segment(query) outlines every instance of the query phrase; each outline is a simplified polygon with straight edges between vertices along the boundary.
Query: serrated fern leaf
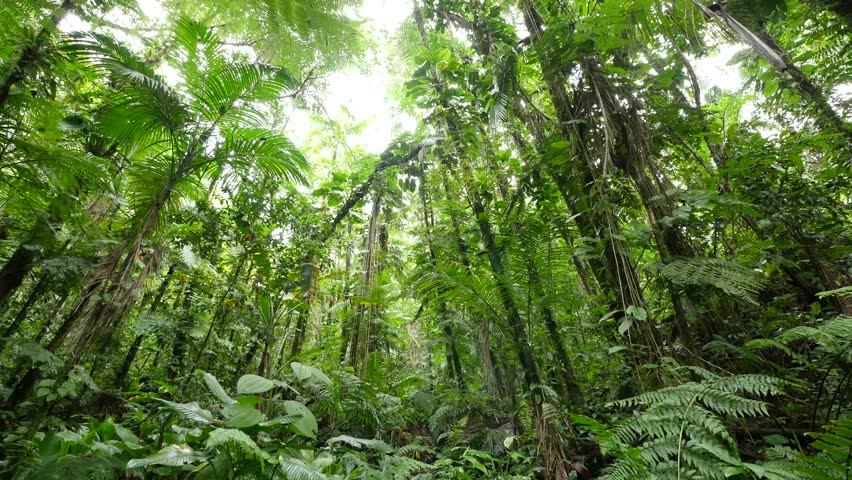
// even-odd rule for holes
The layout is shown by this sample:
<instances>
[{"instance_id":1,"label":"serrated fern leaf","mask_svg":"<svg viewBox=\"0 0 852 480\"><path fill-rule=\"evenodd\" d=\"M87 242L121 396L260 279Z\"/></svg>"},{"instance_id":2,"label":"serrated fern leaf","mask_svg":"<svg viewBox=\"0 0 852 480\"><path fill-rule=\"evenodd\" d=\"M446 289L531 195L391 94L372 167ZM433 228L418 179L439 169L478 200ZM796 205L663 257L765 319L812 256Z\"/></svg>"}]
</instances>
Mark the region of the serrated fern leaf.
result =
<instances>
[{"instance_id":1,"label":"serrated fern leaf","mask_svg":"<svg viewBox=\"0 0 852 480\"><path fill-rule=\"evenodd\" d=\"M673 260L662 267L661 274L671 282L681 287L698 286L710 286L720 290L733 297L752 304L757 305L757 297L763 288L765 282L763 278L755 272L730 261L716 258L679 258Z\"/></svg>"}]
</instances>

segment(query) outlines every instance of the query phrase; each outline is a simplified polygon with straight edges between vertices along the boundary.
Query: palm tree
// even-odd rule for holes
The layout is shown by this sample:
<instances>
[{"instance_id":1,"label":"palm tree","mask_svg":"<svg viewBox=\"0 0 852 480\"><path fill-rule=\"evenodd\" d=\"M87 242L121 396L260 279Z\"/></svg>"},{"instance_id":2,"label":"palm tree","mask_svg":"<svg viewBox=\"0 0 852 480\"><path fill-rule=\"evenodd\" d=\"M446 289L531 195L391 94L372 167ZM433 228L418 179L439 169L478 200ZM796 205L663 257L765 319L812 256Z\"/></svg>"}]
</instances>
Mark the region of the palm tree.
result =
<instances>
[{"instance_id":1,"label":"palm tree","mask_svg":"<svg viewBox=\"0 0 852 480\"><path fill-rule=\"evenodd\" d=\"M278 99L296 84L285 70L267 65L229 62L213 31L195 22L183 19L177 22L172 64L180 75L180 83L173 87L125 47L101 34L76 35L70 49L98 71L109 76L112 83L121 85L96 123L101 134L115 140L128 160L126 193L131 211L121 238L91 275L81 297L49 345L51 352L60 347L70 336L73 340L74 360L112 334L127 311L134 303L148 276L159 268L156 255L149 255L147 244L158 244L166 227L163 219L184 200L206 196L205 181L211 179L229 183L244 177L264 175L286 181L305 181L302 173L307 167L307 161L285 136L264 125L265 105ZM36 378L31 371L19 384L9 402L14 405L22 400Z\"/></svg>"}]
</instances>

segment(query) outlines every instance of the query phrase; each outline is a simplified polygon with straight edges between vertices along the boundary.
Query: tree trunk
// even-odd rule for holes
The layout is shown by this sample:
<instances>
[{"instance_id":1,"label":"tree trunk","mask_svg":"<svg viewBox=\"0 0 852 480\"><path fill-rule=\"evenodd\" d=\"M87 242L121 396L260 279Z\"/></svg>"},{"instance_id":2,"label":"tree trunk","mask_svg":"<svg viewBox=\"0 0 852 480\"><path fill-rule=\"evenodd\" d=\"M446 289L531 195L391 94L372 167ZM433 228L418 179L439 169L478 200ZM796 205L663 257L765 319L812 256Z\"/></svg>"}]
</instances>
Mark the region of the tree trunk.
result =
<instances>
[{"instance_id":1,"label":"tree trunk","mask_svg":"<svg viewBox=\"0 0 852 480\"><path fill-rule=\"evenodd\" d=\"M464 378L455 338L446 302L441 302L438 306L439 322L444 333L447 353L448 370L450 377L454 380L461 391L466 391L467 387ZM430 195L427 181L426 166L421 160L420 196L424 219L424 227L426 231L427 245L432 265L437 268L438 260L435 248L433 235L434 223L434 214L429 203Z\"/></svg>"},{"instance_id":2,"label":"tree trunk","mask_svg":"<svg viewBox=\"0 0 852 480\"><path fill-rule=\"evenodd\" d=\"M593 168L594 160L590 157L587 127L579 126L568 100L567 93L560 73L562 69L549 53L539 49L538 57L550 97L556 111L563 137L570 142L579 160L570 163L568 172L554 172L554 178L568 205L583 236L601 239L606 266L605 270L597 273L599 281L605 290L613 289L617 294L615 301L616 320L622 317L627 308L631 306L647 309L637 273L629 260L619 239L621 235L619 222L609 206L591 204L591 198L606 198L606 191L596 189L598 173ZM522 4L524 21L534 45L538 45L544 31L544 23L531 0L525 0ZM647 349L647 354L653 357L658 355L659 344L658 336L650 318L640 324L634 341Z\"/></svg>"},{"instance_id":3,"label":"tree trunk","mask_svg":"<svg viewBox=\"0 0 852 480\"><path fill-rule=\"evenodd\" d=\"M362 304L358 304L353 319L350 346L350 364L356 372L360 372L366 362L369 351L369 337L371 320L370 315L372 309ZM378 225L381 208L382 198L381 194L377 192L373 204L365 244L366 249L364 259L364 278L362 288L362 294L365 299L371 294L374 279L376 251L378 235Z\"/></svg>"},{"instance_id":4,"label":"tree trunk","mask_svg":"<svg viewBox=\"0 0 852 480\"><path fill-rule=\"evenodd\" d=\"M244 253L241 257L235 269L228 287L220 297L213 315L210 325L200 346L192 367L192 371L197 368L206 348L212 334L219 321L225 319L224 308L224 304L237 282L249 253Z\"/></svg>"},{"instance_id":5,"label":"tree trunk","mask_svg":"<svg viewBox=\"0 0 852 480\"><path fill-rule=\"evenodd\" d=\"M180 315L172 351L172 357L167 366L167 378L169 382L173 381L182 369L187 351L188 336L186 332L191 328L192 315L191 310L196 285L193 280L187 287L183 300L182 311Z\"/></svg>"},{"instance_id":6,"label":"tree trunk","mask_svg":"<svg viewBox=\"0 0 852 480\"><path fill-rule=\"evenodd\" d=\"M22 284L25 278L44 250L48 248L54 236L50 223L57 220L56 215L50 214L48 219L37 218L30 234L26 241L22 242L14 252L7 262L0 270L0 306L5 306L10 298ZM50 205L49 210L53 211L56 205Z\"/></svg>"},{"instance_id":7,"label":"tree trunk","mask_svg":"<svg viewBox=\"0 0 852 480\"><path fill-rule=\"evenodd\" d=\"M49 283L49 275L45 273L41 277L37 284L31 289L30 293L16 316L10 325L8 326L3 335L5 337L10 337L16 334L28 315L29 310L36 301L45 291Z\"/></svg>"},{"instance_id":8,"label":"tree trunk","mask_svg":"<svg viewBox=\"0 0 852 480\"><path fill-rule=\"evenodd\" d=\"M292 358L297 356L301 351L302 345L304 341L307 327L307 322L310 312L310 303L308 300L305 310L301 311L298 316L294 332L294 338L291 347L290 357Z\"/></svg>"},{"instance_id":9,"label":"tree trunk","mask_svg":"<svg viewBox=\"0 0 852 480\"><path fill-rule=\"evenodd\" d=\"M137 335L115 377L113 384L118 387L122 388L131 367L145 338L144 334ZM168 287L172 279L176 267L173 263L169 268L165 278L159 287L152 303L149 309L149 314L154 314L159 308Z\"/></svg>"}]
</instances>

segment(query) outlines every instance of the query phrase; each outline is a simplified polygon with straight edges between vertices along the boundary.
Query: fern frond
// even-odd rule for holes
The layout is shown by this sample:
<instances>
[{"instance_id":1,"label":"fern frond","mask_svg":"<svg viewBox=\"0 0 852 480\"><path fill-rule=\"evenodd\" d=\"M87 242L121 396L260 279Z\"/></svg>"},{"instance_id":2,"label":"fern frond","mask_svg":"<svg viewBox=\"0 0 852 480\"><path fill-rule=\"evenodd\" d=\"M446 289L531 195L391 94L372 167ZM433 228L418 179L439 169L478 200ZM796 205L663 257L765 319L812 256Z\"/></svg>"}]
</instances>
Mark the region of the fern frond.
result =
<instances>
[{"instance_id":1,"label":"fern frond","mask_svg":"<svg viewBox=\"0 0 852 480\"><path fill-rule=\"evenodd\" d=\"M665 278L680 287L701 286L710 286L720 290L732 297L752 304L757 305L757 297L764 286L766 280L755 272L730 261L716 258L677 258L663 266L660 271Z\"/></svg>"},{"instance_id":2,"label":"fern frond","mask_svg":"<svg viewBox=\"0 0 852 480\"><path fill-rule=\"evenodd\" d=\"M676 367L673 371L691 373L701 378L701 382L690 382L649 392L610 404L622 407L646 407L642 411L613 429L613 438L617 444L628 445L641 441L638 458L653 478L725 478L725 472L746 469L739 457L736 442L729 432L724 419L768 416L767 403L761 400L744 396L764 397L781 393L787 383L777 378L760 375L721 376L701 368L694 367ZM636 458L617 462L604 478L623 478L628 471L642 472L635 467Z\"/></svg>"}]
</instances>

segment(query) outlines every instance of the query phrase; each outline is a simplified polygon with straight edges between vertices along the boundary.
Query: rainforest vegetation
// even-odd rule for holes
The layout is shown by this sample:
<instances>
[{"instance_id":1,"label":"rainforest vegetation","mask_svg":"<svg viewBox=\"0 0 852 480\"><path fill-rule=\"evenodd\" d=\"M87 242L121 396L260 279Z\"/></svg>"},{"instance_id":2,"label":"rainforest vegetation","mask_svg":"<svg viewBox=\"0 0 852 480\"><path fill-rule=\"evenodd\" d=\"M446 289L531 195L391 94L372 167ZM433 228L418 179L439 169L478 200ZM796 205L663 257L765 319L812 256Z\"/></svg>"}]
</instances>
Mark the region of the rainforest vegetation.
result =
<instances>
[{"instance_id":1,"label":"rainforest vegetation","mask_svg":"<svg viewBox=\"0 0 852 480\"><path fill-rule=\"evenodd\" d=\"M49 479L736 479L852 479L852 7L842 0L39 0L0 0L0 479ZM341 91L373 96L379 87L388 110L368 119L357 104L334 103ZM401 21L377 28L384 11L403 8ZM386 81L364 86L353 80L376 70Z\"/></svg>"}]
</instances>

